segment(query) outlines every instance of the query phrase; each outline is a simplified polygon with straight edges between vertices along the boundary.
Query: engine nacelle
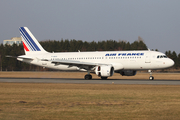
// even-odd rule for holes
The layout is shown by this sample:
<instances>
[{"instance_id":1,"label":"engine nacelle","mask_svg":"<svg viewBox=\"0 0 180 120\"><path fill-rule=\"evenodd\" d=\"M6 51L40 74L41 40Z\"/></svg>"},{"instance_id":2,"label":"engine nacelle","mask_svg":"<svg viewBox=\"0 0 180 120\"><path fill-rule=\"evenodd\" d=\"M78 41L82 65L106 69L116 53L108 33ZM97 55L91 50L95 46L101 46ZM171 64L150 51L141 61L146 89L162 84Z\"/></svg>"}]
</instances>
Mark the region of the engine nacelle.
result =
<instances>
[{"instance_id":1,"label":"engine nacelle","mask_svg":"<svg viewBox=\"0 0 180 120\"><path fill-rule=\"evenodd\" d=\"M132 76L136 75L136 71L134 70L123 70L125 71L120 71L120 74L123 76Z\"/></svg>"},{"instance_id":2,"label":"engine nacelle","mask_svg":"<svg viewBox=\"0 0 180 120\"><path fill-rule=\"evenodd\" d=\"M105 66L107 65L103 65L101 66L97 66L95 69L96 76L97 75L100 77L108 77L113 75L114 73L114 67L111 65L109 65Z\"/></svg>"}]
</instances>

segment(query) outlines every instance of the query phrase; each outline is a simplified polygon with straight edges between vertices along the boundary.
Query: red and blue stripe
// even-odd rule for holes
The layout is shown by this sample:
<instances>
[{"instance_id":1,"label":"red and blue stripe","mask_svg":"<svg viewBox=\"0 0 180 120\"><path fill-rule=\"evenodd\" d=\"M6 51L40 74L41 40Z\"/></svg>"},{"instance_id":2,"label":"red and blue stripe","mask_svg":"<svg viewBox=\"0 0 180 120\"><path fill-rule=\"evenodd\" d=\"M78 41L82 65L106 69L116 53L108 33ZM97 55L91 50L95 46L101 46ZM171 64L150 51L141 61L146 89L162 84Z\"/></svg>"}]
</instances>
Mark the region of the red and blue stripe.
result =
<instances>
[{"instance_id":1,"label":"red and blue stripe","mask_svg":"<svg viewBox=\"0 0 180 120\"><path fill-rule=\"evenodd\" d=\"M33 39L28 33L24 27L20 27L19 29L22 36L24 40L23 45L25 50L28 51L42 51L40 49L34 41Z\"/></svg>"}]
</instances>

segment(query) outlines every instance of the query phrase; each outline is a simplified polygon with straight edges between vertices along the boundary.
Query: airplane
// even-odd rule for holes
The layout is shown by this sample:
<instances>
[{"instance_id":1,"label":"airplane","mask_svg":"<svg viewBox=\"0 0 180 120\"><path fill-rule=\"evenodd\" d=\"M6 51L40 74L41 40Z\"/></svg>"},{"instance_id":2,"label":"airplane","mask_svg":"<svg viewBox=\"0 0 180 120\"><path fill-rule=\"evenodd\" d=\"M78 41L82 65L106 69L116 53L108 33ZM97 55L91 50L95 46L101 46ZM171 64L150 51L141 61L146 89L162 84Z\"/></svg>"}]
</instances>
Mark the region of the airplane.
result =
<instances>
[{"instance_id":1,"label":"airplane","mask_svg":"<svg viewBox=\"0 0 180 120\"><path fill-rule=\"evenodd\" d=\"M48 52L42 47L38 41L30 31L27 27L21 27L19 28L25 53L25 55L16 56L17 60L31 64L48 68L60 70L70 70L87 71L87 73L84 77L84 79L89 80L87 79L92 79L92 75L89 73L94 73L102 79L106 79L109 77L113 76L114 73L118 73L122 75L123 76L132 76L136 75L136 72L140 70L148 70L150 74L149 80L154 80L154 77L152 76L152 72L151 70L163 69L171 67L174 65L174 61L169 58L163 53L155 51L146 50L130 51L104 51L82 52L81 51L75 52L51 52L53 53ZM6 56L9 57L13 57L11 56Z\"/></svg>"}]
</instances>

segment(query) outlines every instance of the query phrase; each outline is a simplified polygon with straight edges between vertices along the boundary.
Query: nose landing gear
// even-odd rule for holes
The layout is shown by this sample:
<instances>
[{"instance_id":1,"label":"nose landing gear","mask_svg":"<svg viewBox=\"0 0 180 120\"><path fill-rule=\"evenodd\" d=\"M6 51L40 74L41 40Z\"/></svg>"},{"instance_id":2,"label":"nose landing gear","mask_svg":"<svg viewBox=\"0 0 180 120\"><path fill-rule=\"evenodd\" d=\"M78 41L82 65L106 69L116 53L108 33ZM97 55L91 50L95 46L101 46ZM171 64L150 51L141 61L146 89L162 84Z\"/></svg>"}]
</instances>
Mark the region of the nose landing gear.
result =
<instances>
[{"instance_id":1,"label":"nose landing gear","mask_svg":"<svg viewBox=\"0 0 180 120\"><path fill-rule=\"evenodd\" d=\"M152 76L152 72L153 71L149 70L148 71L150 75L149 80L154 80L154 77Z\"/></svg>"}]
</instances>

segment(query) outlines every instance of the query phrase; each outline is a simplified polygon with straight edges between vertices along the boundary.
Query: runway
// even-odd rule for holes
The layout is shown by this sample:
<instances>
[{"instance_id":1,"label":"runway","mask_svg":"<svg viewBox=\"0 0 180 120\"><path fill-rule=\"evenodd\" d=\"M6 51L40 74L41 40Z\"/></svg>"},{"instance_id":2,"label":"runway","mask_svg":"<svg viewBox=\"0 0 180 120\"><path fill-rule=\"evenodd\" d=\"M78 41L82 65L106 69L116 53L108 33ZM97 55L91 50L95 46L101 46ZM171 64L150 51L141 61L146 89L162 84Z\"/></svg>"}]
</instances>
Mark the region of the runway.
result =
<instances>
[{"instance_id":1,"label":"runway","mask_svg":"<svg viewBox=\"0 0 180 120\"><path fill-rule=\"evenodd\" d=\"M66 78L68 79L62 78L0 78L0 82L11 83L62 83L79 84L140 84L157 85L180 85L180 80L152 80L154 81L150 80L144 80L132 79L134 80L128 79L109 79L105 80L97 79L88 80L80 79L76 79Z\"/></svg>"}]
</instances>

